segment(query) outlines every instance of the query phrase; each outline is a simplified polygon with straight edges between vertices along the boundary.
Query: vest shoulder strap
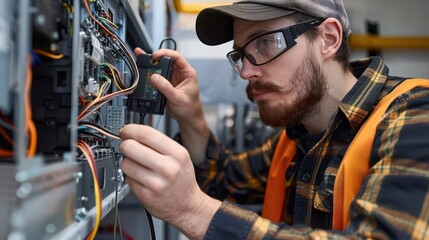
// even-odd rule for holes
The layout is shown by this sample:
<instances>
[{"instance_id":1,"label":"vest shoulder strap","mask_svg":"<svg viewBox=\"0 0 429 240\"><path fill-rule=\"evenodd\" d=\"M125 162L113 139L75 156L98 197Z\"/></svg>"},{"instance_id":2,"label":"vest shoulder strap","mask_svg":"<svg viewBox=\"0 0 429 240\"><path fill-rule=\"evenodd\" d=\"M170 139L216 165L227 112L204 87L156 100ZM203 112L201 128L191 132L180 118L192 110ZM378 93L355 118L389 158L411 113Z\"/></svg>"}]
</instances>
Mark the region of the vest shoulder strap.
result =
<instances>
[{"instance_id":1,"label":"vest shoulder strap","mask_svg":"<svg viewBox=\"0 0 429 240\"><path fill-rule=\"evenodd\" d=\"M424 87L429 88L429 79L408 79L400 84L380 101L368 119L362 126L350 145L343 159L337 174L334 187L333 229L342 230L349 225L349 208L351 203L356 196L362 184L370 169L369 164L372 147L374 140L376 129L387 109L393 101L402 94L407 92L416 87Z\"/></svg>"},{"instance_id":2,"label":"vest shoulder strap","mask_svg":"<svg viewBox=\"0 0 429 240\"><path fill-rule=\"evenodd\" d=\"M287 191L286 186L285 173L293 159L295 155L296 147L295 142L289 139L285 131L283 131L277 143L270 167L270 168L267 180L267 185L265 191L263 207L261 216L275 222L280 222L282 218Z\"/></svg>"}]
</instances>

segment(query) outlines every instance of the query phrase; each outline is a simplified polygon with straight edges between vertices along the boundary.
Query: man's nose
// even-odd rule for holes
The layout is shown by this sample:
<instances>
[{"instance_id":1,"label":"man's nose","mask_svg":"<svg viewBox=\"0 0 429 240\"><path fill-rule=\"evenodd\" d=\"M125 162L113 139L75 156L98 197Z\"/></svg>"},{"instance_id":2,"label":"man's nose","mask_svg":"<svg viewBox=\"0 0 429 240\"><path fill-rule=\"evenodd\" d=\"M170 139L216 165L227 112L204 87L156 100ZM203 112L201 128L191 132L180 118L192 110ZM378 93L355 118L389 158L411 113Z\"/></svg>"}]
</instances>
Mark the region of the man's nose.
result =
<instances>
[{"instance_id":1,"label":"man's nose","mask_svg":"<svg viewBox=\"0 0 429 240\"><path fill-rule=\"evenodd\" d=\"M242 61L242 65L240 73L240 77L245 80L249 79L254 75L256 74L256 66L251 63L247 57L244 57Z\"/></svg>"}]
</instances>

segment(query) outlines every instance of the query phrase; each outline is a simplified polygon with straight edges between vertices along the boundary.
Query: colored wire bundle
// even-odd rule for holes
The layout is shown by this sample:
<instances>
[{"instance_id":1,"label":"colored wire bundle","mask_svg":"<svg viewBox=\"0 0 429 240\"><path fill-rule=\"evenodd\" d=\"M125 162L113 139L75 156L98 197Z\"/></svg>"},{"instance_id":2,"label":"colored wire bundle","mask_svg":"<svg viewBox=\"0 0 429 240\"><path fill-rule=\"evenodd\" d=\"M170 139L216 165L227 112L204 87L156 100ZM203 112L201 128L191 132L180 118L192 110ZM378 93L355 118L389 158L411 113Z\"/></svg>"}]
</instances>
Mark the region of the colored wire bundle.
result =
<instances>
[{"instance_id":1,"label":"colored wire bundle","mask_svg":"<svg viewBox=\"0 0 429 240\"><path fill-rule=\"evenodd\" d=\"M90 128L99 132L108 137L113 138L111 139L121 140L121 138L117 135L115 134L103 127L90 122L81 122L79 125L79 127L85 127Z\"/></svg>"},{"instance_id":2,"label":"colored wire bundle","mask_svg":"<svg viewBox=\"0 0 429 240\"><path fill-rule=\"evenodd\" d=\"M110 19L109 21L105 21L106 18L98 16L96 12L91 8L89 3L88 0L85 0L84 3L88 13L91 19L95 22L101 27L115 40L114 43L116 45L121 49L122 49L127 56L128 57L124 59L128 65L129 64L130 69L133 73L134 77L134 84L130 88L134 87L134 89L137 85L139 79L139 75L137 66L134 60L133 61L133 56L129 51L125 44L124 43L116 33L114 29L112 29L110 23L111 25Z\"/></svg>"},{"instance_id":3,"label":"colored wire bundle","mask_svg":"<svg viewBox=\"0 0 429 240\"><path fill-rule=\"evenodd\" d=\"M37 138L37 131L34 122L32 118L31 96L30 91L31 93L32 77L31 58L29 57L27 61L26 77L25 82L24 91L25 117L25 128L24 132L26 132L28 137L27 156L30 160L36 153L37 143L38 139ZM2 119L0 121L0 133L7 142L14 146L14 142L12 137L5 131L4 127L12 132L16 129L11 122L2 113L1 115ZM0 148L0 157L13 157L13 150L4 149Z\"/></svg>"},{"instance_id":4,"label":"colored wire bundle","mask_svg":"<svg viewBox=\"0 0 429 240\"><path fill-rule=\"evenodd\" d=\"M87 11L91 19L95 22L108 34L115 40L113 45L119 46L126 55L127 57L123 59L127 65L130 69L133 74L134 78L131 86L127 88L123 88L125 87L121 78L118 82L116 79L116 76L120 76L119 72L113 66L106 64L100 65L103 67L108 67L111 71L111 75L114 79L115 84L118 86L119 91L99 97L81 111L78 117L78 121L81 121L93 112L105 104L109 101L118 96L131 94L137 86L139 79L139 75L137 66L131 54L125 45L108 23L97 15L94 10L91 10L89 1L85 0L84 3ZM102 76L106 78L106 75Z\"/></svg>"},{"instance_id":5,"label":"colored wire bundle","mask_svg":"<svg viewBox=\"0 0 429 240\"><path fill-rule=\"evenodd\" d=\"M78 116L78 121L80 121L85 118L89 115L94 112L113 98L118 95L114 93L110 94L107 94L109 91L111 84L111 79L108 77L105 78L106 81L102 84L98 93L98 94L95 99L82 110Z\"/></svg>"},{"instance_id":6,"label":"colored wire bundle","mask_svg":"<svg viewBox=\"0 0 429 240\"><path fill-rule=\"evenodd\" d=\"M126 88L125 84L119 71L119 70L112 65L107 63L102 63L101 62L100 67L103 73L99 74L100 79L101 78L113 78L113 81L119 90L122 90Z\"/></svg>"},{"instance_id":7,"label":"colored wire bundle","mask_svg":"<svg viewBox=\"0 0 429 240\"><path fill-rule=\"evenodd\" d=\"M96 24L102 28L103 32L107 33L113 39L112 44L115 48L119 50L119 55L124 61L133 76L131 86L127 87L124 82L119 71L113 65L106 63L102 63L98 66L100 70L99 79L109 83L113 82L119 91L108 94L106 90L108 85L103 84L96 98L89 103L84 101L86 99L81 99L82 105L85 106L78 116L79 127L89 128L98 132L105 136L118 140L121 140L119 136L111 132L105 128L94 123L85 121L88 116L96 111L102 106L116 97L130 94L134 91L138 84L139 78L139 74L137 66L131 53L117 34L115 29L119 27L111 21L109 16L102 12L99 16L95 11L93 7L95 0L83 0L84 4L89 16ZM118 179L116 179L115 196L115 219L114 234L116 238L116 225L119 220L119 215L117 203L118 185ZM155 234L151 214L146 211L150 227L152 239L155 239ZM85 149L82 151L91 152L88 145L82 141L78 144L79 148ZM87 238L92 240L96 233L95 227ZM118 172L115 159L114 160L116 176ZM85 155L89 160L92 156L87 153ZM100 220L101 219L96 219L97 228ZM93 183L95 187L96 178ZM95 166L95 159L88 162L94 161ZM121 228L119 225L119 229L121 232ZM122 238L122 233L120 235Z\"/></svg>"},{"instance_id":8,"label":"colored wire bundle","mask_svg":"<svg viewBox=\"0 0 429 240\"><path fill-rule=\"evenodd\" d=\"M85 157L87 161L91 171L93 179L94 189L95 198L96 212L94 227L91 231L87 237L88 240L92 240L94 239L96 235L101 221L102 209L102 203L100 186L98 180L98 174L96 166L95 158L90 146L85 142L80 140L79 140L77 144L77 147L81 150Z\"/></svg>"}]
</instances>

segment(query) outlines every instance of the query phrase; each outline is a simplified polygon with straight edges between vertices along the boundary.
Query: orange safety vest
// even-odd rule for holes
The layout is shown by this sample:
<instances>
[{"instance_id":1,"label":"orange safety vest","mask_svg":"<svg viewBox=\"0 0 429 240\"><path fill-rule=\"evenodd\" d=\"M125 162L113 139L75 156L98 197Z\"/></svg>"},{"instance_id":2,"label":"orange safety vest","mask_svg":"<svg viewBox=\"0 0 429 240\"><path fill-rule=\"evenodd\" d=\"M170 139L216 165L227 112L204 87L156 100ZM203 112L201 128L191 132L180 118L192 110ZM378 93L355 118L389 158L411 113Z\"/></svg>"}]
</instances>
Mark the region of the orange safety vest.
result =
<instances>
[{"instance_id":1,"label":"orange safety vest","mask_svg":"<svg viewBox=\"0 0 429 240\"><path fill-rule=\"evenodd\" d=\"M351 143L344 157L340 166L335 180L333 198L334 196L333 223L332 229L343 230L349 225L349 208L351 203L356 196L362 184L370 169L369 164L371 149L367 146L372 146L374 140L376 128L385 112L392 101L402 94L416 87L424 87L429 88L429 80L425 79L408 79L397 86L394 90L384 97L380 101L368 119L362 126ZM295 142L289 139L284 131L281 135L274 153L268 177L262 212L262 217L278 223L282 220L287 190L287 184L285 180L285 173L293 159L295 154L296 146Z\"/></svg>"}]
</instances>

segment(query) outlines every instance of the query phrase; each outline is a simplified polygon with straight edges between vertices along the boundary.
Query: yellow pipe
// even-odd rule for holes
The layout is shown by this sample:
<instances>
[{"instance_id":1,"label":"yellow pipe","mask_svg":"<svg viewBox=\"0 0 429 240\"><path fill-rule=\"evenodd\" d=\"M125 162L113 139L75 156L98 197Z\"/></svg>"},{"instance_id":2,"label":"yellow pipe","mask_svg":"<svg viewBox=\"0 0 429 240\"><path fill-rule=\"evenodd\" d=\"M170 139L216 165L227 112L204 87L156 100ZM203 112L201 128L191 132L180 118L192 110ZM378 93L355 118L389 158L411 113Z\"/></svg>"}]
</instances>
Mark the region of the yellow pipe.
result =
<instances>
[{"instance_id":1,"label":"yellow pipe","mask_svg":"<svg viewBox=\"0 0 429 240\"><path fill-rule=\"evenodd\" d=\"M371 50L390 49L429 49L429 37L420 37L386 36L381 36L358 34L351 34L349 43L351 49ZM183 13L198 14L202 9L215 6L224 5L230 5L232 2L223 1L225 2L218 1L220 2L215 1L211 3L182 3L182 0L174 0L174 5L177 12Z\"/></svg>"},{"instance_id":2,"label":"yellow pipe","mask_svg":"<svg viewBox=\"0 0 429 240\"><path fill-rule=\"evenodd\" d=\"M222 5L229 5L232 3L230 2L220 2L214 1L214 3L182 3L182 0L174 0L174 5L176 9L177 12L184 13L197 14L202 10L205 8Z\"/></svg>"},{"instance_id":3,"label":"yellow pipe","mask_svg":"<svg viewBox=\"0 0 429 240\"><path fill-rule=\"evenodd\" d=\"M381 36L371 35L355 34L351 34L349 43L351 49L373 50L388 49L429 49L429 37L416 37L394 36Z\"/></svg>"}]
</instances>

